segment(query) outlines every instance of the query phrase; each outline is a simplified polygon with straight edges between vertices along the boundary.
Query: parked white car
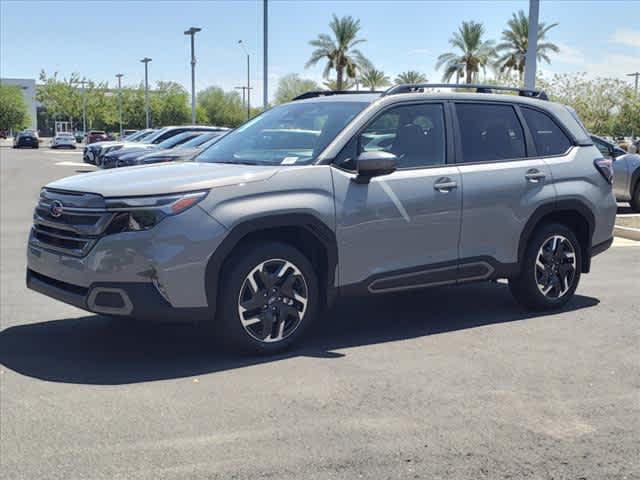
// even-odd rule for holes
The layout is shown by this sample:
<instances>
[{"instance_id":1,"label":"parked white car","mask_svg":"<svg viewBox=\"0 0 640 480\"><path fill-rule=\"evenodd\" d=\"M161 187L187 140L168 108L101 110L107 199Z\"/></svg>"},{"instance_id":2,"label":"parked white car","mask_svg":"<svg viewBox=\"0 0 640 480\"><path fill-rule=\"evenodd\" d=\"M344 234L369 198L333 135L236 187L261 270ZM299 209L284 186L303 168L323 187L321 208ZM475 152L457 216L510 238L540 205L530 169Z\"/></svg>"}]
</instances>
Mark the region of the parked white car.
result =
<instances>
[{"instance_id":1,"label":"parked white car","mask_svg":"<svg viewBox=\"0 0 640 480\"><path fill-rule=\"evenodd\" d=\"M74 136L71 132L58 132L52 140L51 143L51 148L63 148L63 147L76 149L76 140Z\"/></svg>"}]
</instances>

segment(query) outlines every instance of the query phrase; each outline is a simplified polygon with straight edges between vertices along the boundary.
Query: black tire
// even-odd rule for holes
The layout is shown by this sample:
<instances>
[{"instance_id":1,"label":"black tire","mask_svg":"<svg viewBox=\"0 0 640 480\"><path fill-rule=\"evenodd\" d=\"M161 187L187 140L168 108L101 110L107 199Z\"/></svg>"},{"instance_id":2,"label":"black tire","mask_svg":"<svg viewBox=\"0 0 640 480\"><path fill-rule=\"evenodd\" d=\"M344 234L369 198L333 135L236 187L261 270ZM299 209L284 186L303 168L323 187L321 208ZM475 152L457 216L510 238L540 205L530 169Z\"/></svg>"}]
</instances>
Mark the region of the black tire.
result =
<instances>
[{"instance_id":1,"label":"black tire","mask_svg":"<svg viewBox=\"0 0 640 480\"><path fill-rule=\"evenodd\" d=\"M295 248L287 244L278 242L265 243L249 243L236 250L225 264L221 273L215 327L219 337L237 349L247 352L262 354L272 354L285 350L300 339L318 315L319 291L317 276L310 261ZM261 300L264 290L258 289L255 294L255 301L263 304L256 308L257 315L245 314L262 319L250 327L243 326L239 307L242 294L247 294L246 282L250 273L264 263L268 267L274 259L290 262L298 271L303 279L292 269L287 270L285 277L290 278L296 277L297 289L302 285L306 294L306 307L301 318L287 316L284 321L279 318L280 313L276 313L266 323L264 315L268 315L274 301L273 309L279 306L288 312L303 305L296 300L293 307L275 301L277 295L283 295L284 301L294 301L284 298L285 285L280 293L268 293L269 297ZM271 325L269 332L276 332L284 337L279 340L269 340L273 335L268 333L265 341L254 337L265 335L266 324ZM281 324L289 324L290 332L283 336L284 326L279 330ZM261 276L252 277L262 283ZM249 294L254 301L252 289ZM257 287L263 287L260 282ZM280 288L276 283L275 288Z\"/></svg>"},{"instance_id":2,"label":"black tire","mask_svg":"<svg viewBox=\"0 0 640 480\"><path fill-rule=\"evenodd\" d=\"M640 181L637 181L632 196L632 197L629 203L631 210L637 213L640 213Z\"/></svg>"},{"instance_id":3,"label":"black tire","mask_svg":"<svg viewBox=\"0 0 640 480\"><path fill-rule=\"evenodd\" d=\"M582 253L581 248L576 236L572 230L561 224L546 224L538 228L532 236L526 248L519 274L509 280L510 291L518 302L527 308L533 310L549 310L561 308L572 298L579 283L581 271ZM549 275L550 285L555 282L550 279L557 280L564 277L554 273L560 269L567 269L567 264L550 266L549 271L539 269L536 265L542 247L554 236L560 236L567 240L573 249L574 256L573 261L574 271L571 279L568 274L563 278L567 278L568 290L556 298L552 297L555 292L559 293L565 287L553 288L548 295L543 294L538 284L538 276ZM564 255L571 256L567 251ZM550 263L555 261L551 258Z\"/></svg>"}]
</instances>

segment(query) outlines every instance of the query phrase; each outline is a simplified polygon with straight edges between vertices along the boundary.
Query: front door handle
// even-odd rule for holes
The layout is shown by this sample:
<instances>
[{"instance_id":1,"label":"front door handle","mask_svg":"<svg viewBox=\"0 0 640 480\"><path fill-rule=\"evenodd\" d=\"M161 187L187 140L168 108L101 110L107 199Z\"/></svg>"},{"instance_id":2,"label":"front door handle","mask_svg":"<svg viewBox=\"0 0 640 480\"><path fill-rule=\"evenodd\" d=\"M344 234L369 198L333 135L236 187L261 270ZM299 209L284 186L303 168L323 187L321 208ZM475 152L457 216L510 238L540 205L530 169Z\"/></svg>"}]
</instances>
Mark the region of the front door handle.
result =
<instances>
[{"instance_id":1,"label":"front door handle","mask_svg":"<svg viewBox=\"0 0 640 480\"><path fill-rule=\"evenodd\" d=\"M542 180L546 179L546 174L542 172L537 169L531 169L526 172L525 176L526 180L532 183L537 183Z\"/></svg>"},{"instance_id":2,"label":"front door handle","mask_svg":"<svg viewBox=\"0 0 640 480\"><path fill-rule=\"evenodd\" d=\"M437 180L434 185L434 189L442 193L447 193L456 188L457 188L457 182L454 181L447 177L445 177Z\"/></svg>"}]
</instances>

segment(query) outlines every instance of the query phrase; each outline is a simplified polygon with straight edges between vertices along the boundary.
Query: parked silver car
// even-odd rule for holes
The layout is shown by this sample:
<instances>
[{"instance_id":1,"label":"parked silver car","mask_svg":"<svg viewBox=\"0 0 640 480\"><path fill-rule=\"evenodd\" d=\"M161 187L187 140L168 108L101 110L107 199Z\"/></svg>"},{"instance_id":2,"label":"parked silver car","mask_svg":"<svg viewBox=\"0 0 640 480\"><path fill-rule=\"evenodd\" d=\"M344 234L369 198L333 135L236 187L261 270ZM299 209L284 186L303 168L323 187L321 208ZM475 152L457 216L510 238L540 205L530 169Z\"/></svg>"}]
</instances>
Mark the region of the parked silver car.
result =
<instances>
[{"instance_id":1,"label":"parked silver car","mask_svg":"<svg viewBox=\"0 0 640 480\"><path fill-rule=\"evenodd\" d=\"M478 93L425 93L430 89L452 86L423 84L394 86L383 94L318 92L270 109L229 133L189 162L133 167L84 174L52 182L41 190L27 249L27 285L34 290L92 312L149 319L200 318L228 341L242 348L263 353L276 352L294 343L338 295L377 295L426 287L507 278L514 297L528 309L560 309L575 294L581 275L590 271L592 257L611 246L617 205L612 192L611 161L602 158L585 129L565 106L545 100L543 92L515 89L519 95L491 94L504 88L461 85Z\"/></svg>"},{"instance_id":2,"label":"parked silver car","mask_svg":"<svg viewBox=\"0 0 640 480\"><path fill-rule=\"evenodd\" d=\"M613 160L614 180L614 193L618 201L623 202L629 202L631 209L635 212L640 212L640 154L634 153L628 153L623 149L612 143L607 141L600 137L592 135L591 138L604 157Z\"/></svg>"}]
</instances>

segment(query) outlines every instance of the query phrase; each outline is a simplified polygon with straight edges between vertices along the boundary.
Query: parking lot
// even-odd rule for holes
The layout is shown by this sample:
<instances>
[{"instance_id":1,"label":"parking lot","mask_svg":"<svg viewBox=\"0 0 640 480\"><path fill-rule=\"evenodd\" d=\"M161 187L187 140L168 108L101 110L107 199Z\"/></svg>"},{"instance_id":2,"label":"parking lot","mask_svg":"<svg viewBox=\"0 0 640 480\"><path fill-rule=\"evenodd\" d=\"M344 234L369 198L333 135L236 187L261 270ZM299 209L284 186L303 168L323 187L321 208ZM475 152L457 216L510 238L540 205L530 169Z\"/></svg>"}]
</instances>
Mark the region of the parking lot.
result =
<instances>
[{"instance_id":1,"label":"parking lot","mask_svg":"<svg viewBox=\"0 0 640 480\"><path fill-rule=\"evenodd\" d=\"M211 341L192 325L134 324L89 314L25 289L25 248L33 209L40 186L54 179L95 169L82 163L81 151L15 150L0 146L1 198L0 442L0 478L172 479L177 478L245 479L355 479L439 478L640 479L640 242L617 239L611 249L594 259L591 274L584 276L576 296L562 312L539 314L524 313L501 283L442 288L391 297L343 301L321 319L301 347L279 357L244 357L224 351L224 340Z\"/></svg>"}]
</instances>

